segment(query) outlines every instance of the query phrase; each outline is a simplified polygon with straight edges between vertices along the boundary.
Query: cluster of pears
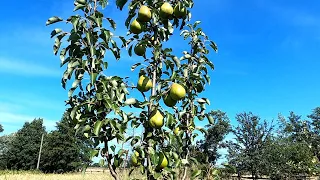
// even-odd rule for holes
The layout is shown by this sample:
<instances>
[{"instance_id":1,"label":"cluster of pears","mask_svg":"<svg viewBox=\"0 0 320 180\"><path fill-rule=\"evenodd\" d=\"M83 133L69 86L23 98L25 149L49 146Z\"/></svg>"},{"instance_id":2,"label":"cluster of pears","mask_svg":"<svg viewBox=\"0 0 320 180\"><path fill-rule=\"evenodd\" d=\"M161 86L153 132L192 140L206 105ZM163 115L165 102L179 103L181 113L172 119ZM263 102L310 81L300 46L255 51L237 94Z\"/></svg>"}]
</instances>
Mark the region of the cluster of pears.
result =
<instances>
[{"instance_id":1,"label":"cluster of pears","mask_svg":"<svg viewBox=\"0 0 320 180\"><path fill-rule=\"evenodd\" d=\"M162 169L168 166L168 160L166 156L165 157L164 153L160 152L159 155L159 159L157 167L157 169ZM137 166L141 165L140 156L139 156L140 154L136 151L135 150L131 157L131 162L133 166Z\"/></svg>"},{"instance_id":2,"label":"cluster of pears","mask_svg":"<svg viewBox=\"0 0 320 180\"><path fill-rule=\"evenodd\" d=\"M185 88L181 85L177 83L173 83L170 88L170 90L168 94L163 97L163 100L165 104L169 107L173 107L177 102L178 101L182 99L186 96L186 92ZM163 126L164 122L164 118L162 114L159 110L156 109L152 111L149 119L149 123L151 127L156 128L160 128ZM141 92L146 92L150 90L153 86L151 79L144 75L140 75L137 85L137 89Z\"/></svg>"},{"instance_id":3,"label":"cluster of pears","mask_svg":"<svg viewBox=\"0 0 320 180\"><path fill-rule=\"evenodd\" d=\"M182 2L178 2L174 9L169 2L164 2L160 8L160 17L164 19L168 19L172 18L173 15L178 18L183 18L187 15L187 11L185 7L180 3ZM132 21L132 22L130 25L130 31L135 34L140 34L142 31L142 24L150 21L152 17L152 15L151 11L149 7L145 5L142 5L139 10L138 13L138 17Z\"/></svg>"},{"instance_id":4,"label":"cluster of pears","mask_svg":"<svg viewBox=\"0 0 320 180\"><path fill-rule=\"evenodd\" d=\"M139 10L138 13L138 17L131 22L130 27L130 31L135 34L140 34L143 30L143 24L149 22L152 18L152 13L149 7L145 5L142 5ZM183 18L187 15L187 11L185 7L184 8L180 2L173 8L170 3L166 2L165 1L160 8L160 17L163 19L171 19L173 15L178 18ZM143 45L139 44L135 46L134 50L135 54L139 56L143 56L144 55L146 51L146 47Z\"/></svg>"}]
</instances>

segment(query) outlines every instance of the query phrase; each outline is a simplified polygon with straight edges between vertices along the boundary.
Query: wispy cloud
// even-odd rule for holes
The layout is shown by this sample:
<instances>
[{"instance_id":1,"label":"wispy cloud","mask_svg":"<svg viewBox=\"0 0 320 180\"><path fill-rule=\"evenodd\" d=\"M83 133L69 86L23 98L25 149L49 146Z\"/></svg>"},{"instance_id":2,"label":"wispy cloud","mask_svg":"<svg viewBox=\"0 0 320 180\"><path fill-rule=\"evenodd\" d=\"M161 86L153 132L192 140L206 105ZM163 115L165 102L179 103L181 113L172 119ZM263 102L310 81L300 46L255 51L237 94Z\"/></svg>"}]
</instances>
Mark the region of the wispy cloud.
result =
<instances>
[{"instance_id":1,"label":"wispy cloud","mask_svg":"<svg viewBox=\"0 0 320 180\"><path fill-rule=\"evenodd\" d=\"M305 10L296 6L291 6L287 4L286 5L286 6L280 4L280 2L276 1L262 0L258 0L260 1L256 1L259 7L274 15L276 17L284 20L284 22L289 23L292 25L298 26L304 28L309 27L316 28L320 29L320 14L313 13Z\"/></svg>"},{"instance_id":2,"label":"wispy cloud","mask_svg":"<svg viewBox=\"0 0 320 180\"><path fill-rule=\"evenodd\" d=\"M22 127L25 122L30 122L38 118L43 118L44 122L44 125L48 131L54 129L55 126L57 121L59 120L51 120L44 117L31 116L29 115L13 113L12 112L0 111L0 122L4 127L4 133L7 134L14 132Z\"/></svg>"},{"instance_id":3,"label":"wispy cloud","mask_svg":"<svg viewBox=\"0 0 320 180\"><path fill-rule=\"evenodd\" d=\"M36 64L33 62L23 61L19 60L15 60L8 58L4 58L0 57L0 72L1 72L18 75L29 76L37 76L56 77L60 77L61 75L60 71L54 68L50 68L42 65Z\"/></svg>"},{"instance_id":4,"label":"wispy cloud","mask_svg":"<svg viewBox=\"0 0 320 180\"><path fill-rule=\"evenodd\" d=\"M22 112L20 111L25 111L31 108L34 109L48 110L56 112L61 112L60 116L63 112L65 108L65 104L62 96L60 100L54 97L47 97L41 94L25 93L20 93L16 92L12 91L14 92L10 92L10 94L6 93L1 93L0 96L0 110L6 111L10 111L12 110Z\"/></svg>"}]
</instances>

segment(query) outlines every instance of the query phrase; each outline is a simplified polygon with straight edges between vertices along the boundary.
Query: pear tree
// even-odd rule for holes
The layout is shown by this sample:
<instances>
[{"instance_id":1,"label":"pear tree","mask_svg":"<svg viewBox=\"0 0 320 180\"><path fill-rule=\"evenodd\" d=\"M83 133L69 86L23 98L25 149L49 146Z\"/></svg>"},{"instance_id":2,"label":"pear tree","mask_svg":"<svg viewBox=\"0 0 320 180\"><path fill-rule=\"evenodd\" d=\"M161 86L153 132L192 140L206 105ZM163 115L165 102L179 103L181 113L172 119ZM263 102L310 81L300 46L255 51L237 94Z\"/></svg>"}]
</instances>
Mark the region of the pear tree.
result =
<instances>
[{"instance_id":1,"label":"pear tree","mask_svg":"<svg viewBox=\"0 0 320 180\"><path fill-rule=\"evenodd\" d=\"M51 38L55 37L53 52L60 57L61 67L65 67L61 82L63 88L68 89L68 99L66 103L72 119L76 124L75 129L91 140L95 148L91 152L92 157L100 155L104 158L99 162L107 166L114 179L119 179L117 168L123 164L126 154L131 153L132 166L130 173L137 168L148 179L185 179L189 176L195 178L202 175L201 169L191 168L191 164L198 164L197 159L190 156L191 145L200 133L207 133L205 129L196 126L196 122L206 119L213 124L212 114L206 112L206 105L210 105L209 99L199 96L210 82L209 70L215 67L208 57L210 50L217 51L217 46L208 37L199 26L201 21L191 22L191 11L194 4L193 0L116 0L116 5L120 11L128 10L128 17L122 21L128 29L127 35L116 36L116 24L112 17L105 17L102 10L108 7L108 0L74 0L74 10L75 14L66 19L56 16L47 19L46 25L63 22L71 26L71 31L66 31L59 28L52 29ZM141 60L141 61L131 66L138 79L134 86L130 85L129 78L117 76L105 76L110 58L107 54L112 54L119 61L125 50L129 55ZM175 31L180 31L181 39L189 48L179 54L172 48L167 47ZM116 150L116 146L109 143L113 140L129 142L132 147L132 152L126 149ZM127 136L128 127L143 129L143 136ZM139 92L142 96L132 97L134 91ZM180 146L169 146L174 142L178 142ZM139 110L138 116L132 112ZM125 111L124 108L129 108L131 112Z\"/></svg>"}]
</instances>

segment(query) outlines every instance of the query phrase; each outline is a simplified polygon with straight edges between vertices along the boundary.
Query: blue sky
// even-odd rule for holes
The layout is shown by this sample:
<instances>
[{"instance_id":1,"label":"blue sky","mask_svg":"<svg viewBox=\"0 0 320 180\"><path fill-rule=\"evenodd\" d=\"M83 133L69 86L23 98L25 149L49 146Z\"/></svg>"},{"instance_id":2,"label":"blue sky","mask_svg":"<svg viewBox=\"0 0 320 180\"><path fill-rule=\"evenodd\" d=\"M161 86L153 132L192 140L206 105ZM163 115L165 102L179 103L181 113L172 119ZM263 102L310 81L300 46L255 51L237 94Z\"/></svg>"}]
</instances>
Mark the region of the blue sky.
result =
<instances>
[{"instance_id":1,"label":"blue sky","mask_svg":"<svg viewBox=\"0 0 320 180\"><path fill-rule=\"evenodd\" d=\"M216 69L210 73L212 82L203 95L209 97L211 101L210 109L219 109L226 112L234 126L236 113L250 111L261 116L261 118L271 120L281 113L287 116L290 110L302 115L308 115L314 107L320 106L319 59L320 41L320 13L318 9L320 2L316 0L303 1L293 0L245 0L241 1L233 0L195 0L192 21L201 20L201 25L205 33L218 44L219 52L210 54L210 59L214 62ZM49 1L45 0L29 0L28 4L33 5L28 7L25 1L2 1L3 8L0 14L0 38L2 42L0 46L0 123L5 127L4 135L20 129L24 122L40 117L44 118L47 130L54 129L55 122L59 121L65 108L64 101L67 97L67 92L61 87L60 78L64 69L59 67L60 61L52 52L53 39L50 39L50 32L55 27L66 27L62 24L46 27L45 22L51 16L56 15L66 18L72 14L73 2L64 0ZM129 64L133 64L142 59L135 57L129 57L125 54L119 62L110 58L110 74L115 74L119 72L121 76L133 76ZM122 22L126 12L119 12L111 1L111 6L106 12L107 16L115 17L118 27L117 34L125 34L126 30ZM180 52L189 47L176 43L174 38L170 44L175 52ZM135 82L135 76L131 80Z\"/></svg>"}]
</instances>

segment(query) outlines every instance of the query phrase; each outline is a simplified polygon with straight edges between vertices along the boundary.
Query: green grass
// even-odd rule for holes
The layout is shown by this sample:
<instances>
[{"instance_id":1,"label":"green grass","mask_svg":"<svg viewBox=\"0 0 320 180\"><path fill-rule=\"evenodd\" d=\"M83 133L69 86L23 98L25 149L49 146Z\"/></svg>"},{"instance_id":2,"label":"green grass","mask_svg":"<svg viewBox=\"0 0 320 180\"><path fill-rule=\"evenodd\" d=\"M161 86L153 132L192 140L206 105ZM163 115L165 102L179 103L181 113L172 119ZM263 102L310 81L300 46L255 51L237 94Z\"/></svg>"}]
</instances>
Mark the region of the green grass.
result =
<instances>
[{"instance_id":1,"label":"green grass","mask_svg":"<svg viewBox=\"0 0 320 180\"><path fill-rule=\"evenodd\" d=\"M45 174L38 171L12 171L7 170L3 171L0 171L0 180L108 180L112 180L113 179L111 175L108 170L102 171L91 171L87 172L83 175L81 172L77 173L56 174ZM124 172L119 173L120 177L121 180L125 180L129 179L128 173L130 173L126 170L122 171ZM130 177L132 178L136 178L143 179L138 173L133 173Z\"/></svg>"}]
</instances>

